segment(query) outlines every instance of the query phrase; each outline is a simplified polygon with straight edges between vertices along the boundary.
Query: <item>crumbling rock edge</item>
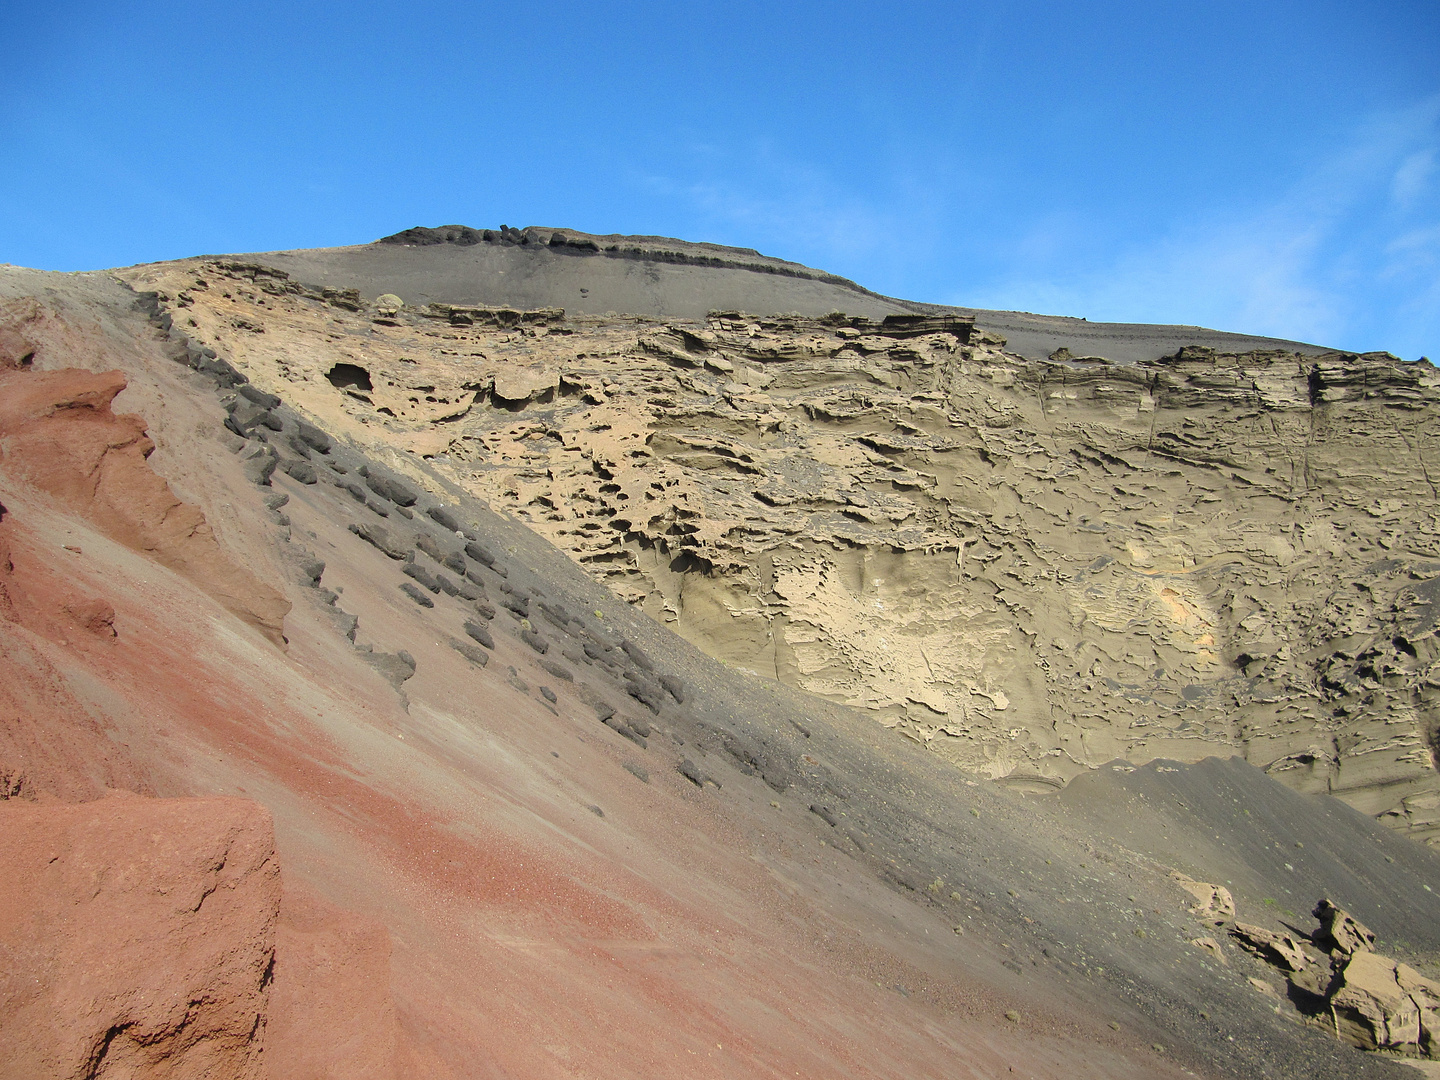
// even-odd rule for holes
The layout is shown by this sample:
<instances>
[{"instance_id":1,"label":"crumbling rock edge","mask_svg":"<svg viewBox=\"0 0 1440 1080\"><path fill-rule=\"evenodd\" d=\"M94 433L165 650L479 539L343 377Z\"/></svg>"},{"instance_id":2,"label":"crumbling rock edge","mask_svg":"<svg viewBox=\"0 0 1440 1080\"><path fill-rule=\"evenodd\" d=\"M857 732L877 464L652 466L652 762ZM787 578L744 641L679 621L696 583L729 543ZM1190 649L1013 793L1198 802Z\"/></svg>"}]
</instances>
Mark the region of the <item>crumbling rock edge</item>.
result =
<instances>
[{"instance_id":1,"label":"crumbling rock edge","mask_svg":"<svg viewBox=\"0 0 1440 1080\"><path fill-rule=\"evenodd\" d=\"M118 793L81 804L0 802L0 1003L0 1077L16 1080L113 1076L284 1080L343 1074L398 1080L404 1051L389 993L389 937L383 926L333 907L314 895L283 890L269 812L253 801L231 798L154 799Z\"/></svg>"}]
</instances>

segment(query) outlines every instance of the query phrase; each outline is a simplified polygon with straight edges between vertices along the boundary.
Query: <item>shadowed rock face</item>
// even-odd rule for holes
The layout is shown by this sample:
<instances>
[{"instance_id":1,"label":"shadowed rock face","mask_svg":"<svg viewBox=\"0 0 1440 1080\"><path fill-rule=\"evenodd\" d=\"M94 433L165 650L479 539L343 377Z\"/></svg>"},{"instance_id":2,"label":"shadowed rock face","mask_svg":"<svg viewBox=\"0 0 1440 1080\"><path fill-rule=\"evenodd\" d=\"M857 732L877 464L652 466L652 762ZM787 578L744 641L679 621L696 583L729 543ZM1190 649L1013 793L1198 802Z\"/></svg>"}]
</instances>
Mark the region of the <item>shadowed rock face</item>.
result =
<instances>
[{"instance_id":1,"label":"shadowed rock face","mask_svg":"<svg viewBox=\"0 0 1440 1080\"><path fill-rule=\"evenodd\" d=\"M1017 786L1048 791L1107 761L1238 754L1300 790L1332 793L1423 840L1440 831L1434 691L1440 537L1427 453L1440 427L1440 376L1387 355L1277 350L1228 353L1191 345L1152 362L1118 365L1092 359L1025 360L968 318L951 314L761 318L732 311L690 323L453 306L352 313L263 268L214 263L143 270L136 280L181 297L194 332L267 387L368 446L417 452L457 484L526 521L613 590L722 661L862 709L964 769ZM334 382L341 367L372 384L365 394ZM186 290L197 272L210 286Z\"/></svg>"}]
</instances>

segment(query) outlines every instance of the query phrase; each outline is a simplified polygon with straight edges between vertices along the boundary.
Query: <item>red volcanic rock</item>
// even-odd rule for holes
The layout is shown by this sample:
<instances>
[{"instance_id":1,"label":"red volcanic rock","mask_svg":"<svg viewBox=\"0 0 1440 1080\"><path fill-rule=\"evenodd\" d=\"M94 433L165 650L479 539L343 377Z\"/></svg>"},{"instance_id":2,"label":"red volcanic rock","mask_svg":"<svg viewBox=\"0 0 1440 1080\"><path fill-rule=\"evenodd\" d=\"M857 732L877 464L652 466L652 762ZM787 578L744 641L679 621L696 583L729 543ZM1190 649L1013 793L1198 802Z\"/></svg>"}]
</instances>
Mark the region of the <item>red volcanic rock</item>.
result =
<instances>
[{"instance_id":1,"label":"red volcanic rock","mask_svg":"<svg viewBox=\"0 0 1440 1080\"><path fill-rule=\"evenodd\" d=\"M390 937L381 922L342 910L306 892L287 891L282 905L270 814L255 802L231 798L170 799L115 796L80 804L0 804L0 1080L54 1080L122 1076L135 1080L205 1078L394 1080L413 1073L414 1055L401 1035L390 987Z\"/></svg>"},{"instance_id":2,"label":"red volcanic rock","mask_svg":"<svg viewBox=\"0 0 1440 1080\"><path fill-rule=\"evenodd\" d=\"M110 404L127 383L120 371L93 373L73 368L41 372L0 368L0 463L7 473L51 494L82 514L115 539L181 573L277 644L283 644L282 623L290 605L282 595L225 557L200 509L181 502L145 460L154 449L142 417L114 414Z\"/></svg>"},{"instance_id":3,"label":"red volcanic rock","mask_svg":"<svg viewBox=\"0 0 1440 1080\"><path fill-rule=\"evenodd\" d=\"M78 805L0 805L0 1080L68 1080L81 1077L186 1078L264 1078L262 1050L280 890L270 813L249 800L226 798L158 800L121 795Z\"/></svg>"},{"instance_id":4,"label":"red volcanic rock","mask_svg":"<svg viewBox=\"0 0 1440 1080\"><path fill-rule=\"evenodd\" d=\"M69 603L63 606L64 613L87 632L103 639L116 637L114 625L115 613L113 606L101 599L95 598Z\"/></svg>"}]
</instances>

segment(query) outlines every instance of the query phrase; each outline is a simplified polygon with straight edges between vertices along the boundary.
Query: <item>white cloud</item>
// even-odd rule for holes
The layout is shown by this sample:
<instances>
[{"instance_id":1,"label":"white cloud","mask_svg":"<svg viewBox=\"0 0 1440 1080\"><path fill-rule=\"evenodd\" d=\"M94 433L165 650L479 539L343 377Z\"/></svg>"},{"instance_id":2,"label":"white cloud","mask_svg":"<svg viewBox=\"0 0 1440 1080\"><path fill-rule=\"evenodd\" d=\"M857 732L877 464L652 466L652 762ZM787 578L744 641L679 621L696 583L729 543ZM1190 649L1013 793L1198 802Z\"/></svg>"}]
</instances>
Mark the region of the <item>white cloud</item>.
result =
<instances>
[{"instance_id":1,"label":"white cloud","mask_svg":"<svg viewBox=\"0 0 1440 1080\"><path fill-rule=\"evenodd\" d=\"M1415 205L1424 194L1435 171L1437 154L1434 146L1412 154L1405 158L1395 172L1392 184L1392 198L1399 207L1408 209Z\"/></svg>"},{"instance_id":2,"label":"white cloud","mask_svg":"<svg viewBox=\"0 0 1440 1080\"><path fill-rule=\"evenodd\" d=\"M821 170L789 158L769 147L748 147L744 153L697 146L691 149L696 156L710 159L694 172L702 178L679 179L662 173L643 176L641 183L654 194L679 202L690 211L715 222L734 235L763 236L775 248L764 253L794 260L816 259L826 253L839 257L879 254L896 230L899 216L831 179ZM743 173L744 183L716 177ZM736 158L745 158L742 168Z\"/></svg>"},{"instance_id":3,"label":"white cloud","mask_svg":"<svg viewBox=\"0 0 1440 1080\"><path fill-rule=\"evenodd\" d=\"M1077 251L1063 263L1064 272L1026 272L1024 255L1036 249L1036 239L1027 235L1016 246L1016 271L990 288L951 297L956 304L1052 311L1103 320L1187 323L1354 348L1387 348L1408 356L1440 352L1440 216L1435 165L1440 148L1440 96L1407 110L1375 117L1317 159L1315 167L1279 199L1255 212L1216 211L1203 221L1180 223L1151 244L1118 246L1098 264Z\"/></svg>"}]
</instances>

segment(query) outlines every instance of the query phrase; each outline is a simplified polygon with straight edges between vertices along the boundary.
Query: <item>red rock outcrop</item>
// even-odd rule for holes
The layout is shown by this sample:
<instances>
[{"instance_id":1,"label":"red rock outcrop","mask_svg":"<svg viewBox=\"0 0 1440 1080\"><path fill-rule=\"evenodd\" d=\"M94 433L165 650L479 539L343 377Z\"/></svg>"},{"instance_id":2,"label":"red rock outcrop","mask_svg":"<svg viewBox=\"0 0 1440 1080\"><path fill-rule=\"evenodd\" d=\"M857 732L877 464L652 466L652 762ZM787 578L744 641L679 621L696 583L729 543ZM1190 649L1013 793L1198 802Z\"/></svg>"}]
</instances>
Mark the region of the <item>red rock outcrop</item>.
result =
<instances>
[{"instance_id":1,"label":"red rock outcrop","mask_svg":"<svg viewBox=\"0 0 1440 1080\"><path fill-rule=\"evenodd\" d=\"M0 802L0 1065L0 1080L186 1080L193 1077L244 1080L400 1080L413 1058L399 1027L390 988L390 937L382 923L336 907L303 888L282 890L270 813L251 800L232 798L154 799L117 795L80 804Z\"/></svg>"},{"instance_id":2,"label":"red rock outcrop","mask_svg":"<svg viewBox=\"0 0 1440 1080\"><path fill-rule=\"evenodd\" d=\"M40 372L12 367L0 370L0 462L8 474L54 496L115 539L182 574L274 642L283 645L283 620L290 607L284 596L226 558L199 508L183 503L145 461L154 448L142 417L114 414L110 405L127 383L123 373L64 369ZM4 356L23 350L7 347Z\"/></svg>"},{"instance_id":3,"label":"red rock outcrop","mask_svg":"<svg viewBox=\"0 0 1440 1080\"><path fill-rule=\"evenodd\" d=\"M281 890L270 813L253 801L229 798L159 800L119 796L77 805L0 803L0 1031L0 1078L11 1080L130 1077L178 1079L194 1077L264 1078L263 1045Z\"/></svg>"}]
</instances>

